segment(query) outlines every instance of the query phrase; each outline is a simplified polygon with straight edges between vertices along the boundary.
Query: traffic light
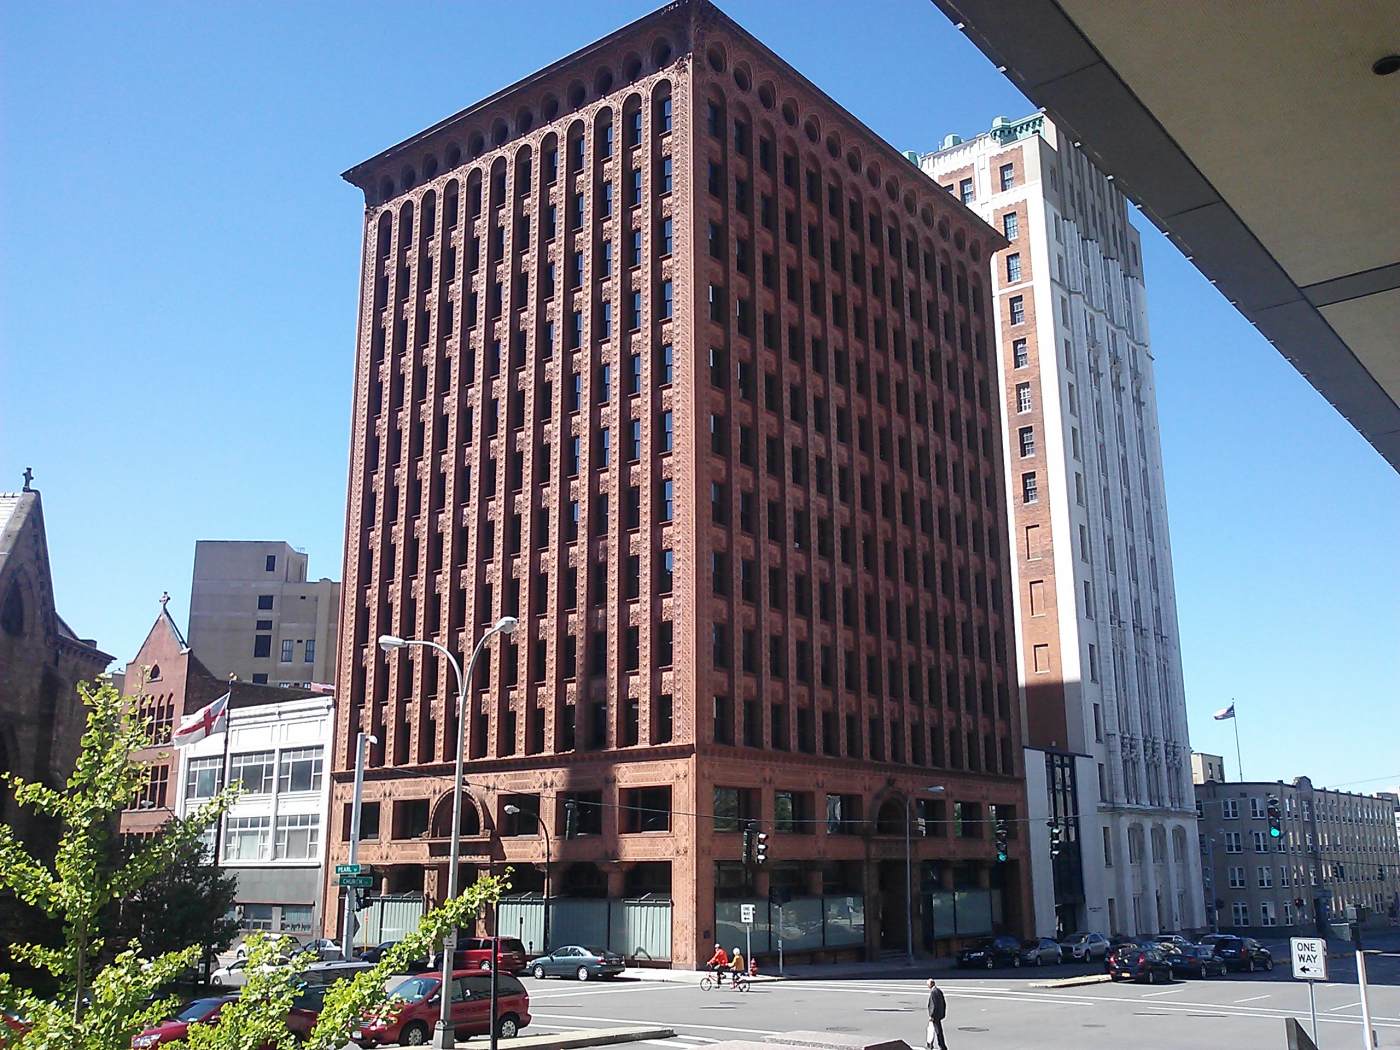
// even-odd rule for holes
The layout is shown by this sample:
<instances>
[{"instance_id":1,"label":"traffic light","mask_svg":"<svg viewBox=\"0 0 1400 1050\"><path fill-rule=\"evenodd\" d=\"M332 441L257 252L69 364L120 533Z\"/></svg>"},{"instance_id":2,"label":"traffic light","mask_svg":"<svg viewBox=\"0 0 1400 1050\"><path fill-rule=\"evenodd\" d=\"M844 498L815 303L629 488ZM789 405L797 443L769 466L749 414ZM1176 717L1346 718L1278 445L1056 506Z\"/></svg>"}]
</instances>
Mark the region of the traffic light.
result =
<instances>
[{"instance_id":1,"label":"traffic light","mask_svg":"<svg viewBox=\"0 0 1400 1050\"><path fill-rule=\"evenodd\" d=\"M1061 851L1062 845L1062 832L1059 822L1055 820L1047 821L1047 825L1050 830L1050 850L1052 857L1058 856Z\"/></svg>"},{"instance_id":2,"label":"traffic light","mask_svg":"<svg viewBox=\"0 0 1400 1050\"><path fill-rule=\"evenodd\" d=\"M767 842L767 833L760 831L756 831L754 839L754 865L761 866L766 863L768 847Z\"/></svg>"},{"instance_id":3,"label":"traffic light","mask_svg":"<svg viewBox=\"0 0 1400 1050\"><path fill-rule=\"evenodd\" d=\"M741 858L744 865L751 865L754 861L754 839L755 833L753 824L751 823L744 827L742 835L742 851Z\"/></svg>"},{"instance_id":4,"label":"traffic light","mask_svg":"<svg viewBox=\"0 0 1400 1050\"><path fill-rule=\"evenodd\" d=\"M1267 800L1267 819L1270 838L1278 839L1282 836L1281 811L1280 800L1275 796L1269 796Z\"/></svg>"},{"instance_id":5,"label":"traffic light","mask_svg":"<svg viewBox=\"0 0 1400 1050\"><path fill-rule=\"evenodd\" d=\"M997 820L995 832L996 852L997 863L1005 863L1008 859L1008 829L1006 820Z\"/></svg>"}]
</instances>

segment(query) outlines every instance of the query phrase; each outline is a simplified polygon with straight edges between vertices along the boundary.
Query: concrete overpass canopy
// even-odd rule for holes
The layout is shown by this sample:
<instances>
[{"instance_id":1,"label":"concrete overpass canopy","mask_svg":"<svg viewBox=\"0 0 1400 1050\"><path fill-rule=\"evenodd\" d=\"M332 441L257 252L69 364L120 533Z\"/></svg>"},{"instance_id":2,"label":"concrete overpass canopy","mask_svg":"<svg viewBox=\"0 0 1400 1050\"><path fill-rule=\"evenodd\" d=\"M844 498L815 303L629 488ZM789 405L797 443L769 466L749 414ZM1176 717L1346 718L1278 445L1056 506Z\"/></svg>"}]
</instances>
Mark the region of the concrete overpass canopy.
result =
<instances>
[{"instance_id":1,"label":"concrete overpass canopy","mask_svg":"<svg viewBox=\"0 0 1400 1050\"><path fill-rule=\"evenodd\" d=\"M1393 0L1281 0L1277 3L1182 3L1178 0L932 0L1027 96L1049 114L1299 371L1395 467L1400 470L1400 56L1400 10Z\"/></svg>"}]
</instances>

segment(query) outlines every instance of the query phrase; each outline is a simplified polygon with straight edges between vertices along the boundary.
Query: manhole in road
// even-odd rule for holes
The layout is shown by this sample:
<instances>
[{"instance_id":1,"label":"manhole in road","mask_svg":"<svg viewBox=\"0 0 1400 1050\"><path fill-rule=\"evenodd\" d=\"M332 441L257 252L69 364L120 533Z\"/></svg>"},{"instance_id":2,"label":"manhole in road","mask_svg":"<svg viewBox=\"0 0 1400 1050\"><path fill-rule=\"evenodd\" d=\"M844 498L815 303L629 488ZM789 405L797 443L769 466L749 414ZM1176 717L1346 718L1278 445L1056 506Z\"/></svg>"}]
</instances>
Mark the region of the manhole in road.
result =
<instances>
[{"instance_id":1,"label":"manhole in road","mask_svg":"<svg viewBox=\"0 0 1400 1050\"><path fill-rule=\"evenodd\" d=\"M1103 1024L1093 1023L1086 1023L1081 1025L1081 1027L1086 1028L1090 1028L1099 1029L1107 1027Z\"/></svg>"},{"instance_id":2,"label":"manhole in road","mask_svg":"<svg viewBox=\"0 0 1400 1050\"><path fill-rule=\"evenodd\" d=\"M966 1026L961 1026L956 1029L963 1032L971 1032L975 1033L980 1032L986 1032L990 1030L984 1027Z\"/></svg>"},{"instance_id":3,"label":"manhole in road","mask_svg":"<svg viewBox=\"0 0 1400 1050\"><path fill-rule=\"evenodd\" d=\"M864 1012L914 1012L915 1008L913 1007L904 1007L900 1008L866 1008Z\"/></svg>"}]
</instances>

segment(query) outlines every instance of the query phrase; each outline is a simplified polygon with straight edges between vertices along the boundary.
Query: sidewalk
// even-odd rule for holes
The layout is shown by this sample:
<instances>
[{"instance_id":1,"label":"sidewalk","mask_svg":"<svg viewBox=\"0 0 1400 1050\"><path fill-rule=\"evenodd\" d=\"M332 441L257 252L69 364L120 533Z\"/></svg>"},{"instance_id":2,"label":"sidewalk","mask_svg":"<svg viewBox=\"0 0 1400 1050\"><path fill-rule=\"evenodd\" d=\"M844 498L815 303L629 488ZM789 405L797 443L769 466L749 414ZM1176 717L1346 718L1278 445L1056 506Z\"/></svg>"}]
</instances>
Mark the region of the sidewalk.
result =
<instances>
[{"instance_id":1,"label":"sidewalk","mask_svg":"<svg viewBox=\"0 0 1400 1050\"><path fill-rule=\"evenodd\" d=\"M756 983L783 980L801 980L808 981L888 978L895 979L917 979L954 968L954 960L950 958L916 959L913 965L885 960L858 963L786 965L782 977L772 968L750 979ZM696 984L708 974L708 970L662 969L656 968L627 968L618 979L644 981Z\"/></svg>"}]
</instances>

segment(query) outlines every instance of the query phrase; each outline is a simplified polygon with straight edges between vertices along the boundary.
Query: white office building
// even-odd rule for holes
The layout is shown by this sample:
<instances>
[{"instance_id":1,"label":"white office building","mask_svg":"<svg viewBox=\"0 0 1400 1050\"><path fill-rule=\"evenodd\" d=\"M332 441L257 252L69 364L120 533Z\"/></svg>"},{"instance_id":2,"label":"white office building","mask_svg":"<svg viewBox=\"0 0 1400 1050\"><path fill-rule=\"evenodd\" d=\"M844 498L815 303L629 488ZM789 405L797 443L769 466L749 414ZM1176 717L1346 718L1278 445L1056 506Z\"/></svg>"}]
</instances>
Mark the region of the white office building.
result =
<instances>
[{"instance_id":1,"label":"white office building","mask_svg":"<svg viewBox=\"0 0 1400 1050\"><path fill-rule=\"evenodd\" d=\"M1204 924L1195 813L1172 567L1140 244L1121 193L1041 114L1016 121L997 118L990 131L966 141L950 135L939 151L916 157L921 168L1005 235L1010 244L993 258L1011 533L1015 543L1016 613L1037 933L1047 936L1076 929L1127 934L1202 928Z\"/></svg>"},{"instance_id":2,"label":"white office building","mask_svg":"<svg viewBox=\"0 0 1400 1050\"><path fill-rule=\"evenodd\" d=\"M243 928L285 932L305 939L320 927L319 895L323 883L330 784L328 771L333 729L333 698L327 694L305 695L275 702L250 703L234 689L228 734L220 733L179 751L176 811L182 815L195 811L228 781L242 786L218 833L220 864L238 877L237 903ZM206 842L213 849L216 829L210 828Z\"/></svg>"}]
</instances>

